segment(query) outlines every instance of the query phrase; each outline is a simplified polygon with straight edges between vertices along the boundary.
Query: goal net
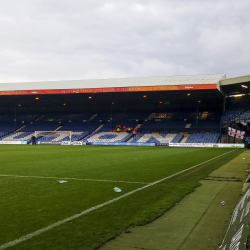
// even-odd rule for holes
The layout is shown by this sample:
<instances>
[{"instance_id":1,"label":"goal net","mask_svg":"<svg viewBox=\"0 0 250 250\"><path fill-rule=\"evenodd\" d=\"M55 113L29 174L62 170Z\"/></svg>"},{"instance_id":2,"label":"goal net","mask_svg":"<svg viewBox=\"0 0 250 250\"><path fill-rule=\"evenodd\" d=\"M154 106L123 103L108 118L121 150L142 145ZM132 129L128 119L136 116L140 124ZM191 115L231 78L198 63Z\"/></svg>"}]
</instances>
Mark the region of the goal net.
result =
<instances>
[{"instance_id":1,"label":"goal net","mask_svg":"<svg viewBox=\"0 0 250 250\"><path fill-rule=\"evenodd\" d=\"M37 142L44 142L59 143L63 141L67 141L71 142L72 140L72 132L70 131L35 131L35 137L37 138Z\"/></svg>"}]
</instances>

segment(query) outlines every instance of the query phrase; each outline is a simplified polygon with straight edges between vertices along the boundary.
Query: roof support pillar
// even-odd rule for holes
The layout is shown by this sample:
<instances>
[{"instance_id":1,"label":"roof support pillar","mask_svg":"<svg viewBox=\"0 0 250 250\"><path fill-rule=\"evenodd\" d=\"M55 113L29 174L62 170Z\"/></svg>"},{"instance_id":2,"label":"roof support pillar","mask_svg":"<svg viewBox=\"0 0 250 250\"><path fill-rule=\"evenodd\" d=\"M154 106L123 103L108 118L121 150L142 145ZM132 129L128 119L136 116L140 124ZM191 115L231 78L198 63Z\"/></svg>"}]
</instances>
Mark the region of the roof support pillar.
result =
<instances>
[{"instance_id":1,"label":"roof support pillar","mask_svg":"<svg viewBox=\"0 0 250 250\"><path fill-rule=\"evenodd\" d=\"M223 117L225 115L226 105L226 98L227 100L226 95L224 95L223 102Z\"/></svg>"},{"instance_id":2,"label":"roof support pillar","mask_svg":"<svg viewBox=\"0 0 250 250\"><path fill-rule=\"evenodd\" d=\"M14 130L18 129L17 128L17 108L16 97L15 95L15 100L14 107L15 105L14 116Z\"/></svg>"},{"instance_id":3,"label":"roof support pillar","mask_svg":"<svg viewBox=\"0 0 250 250\"><path fill-rule=\"evenodd\" d=\"M199 103L197 100L196 114L196 127L198 130L199 124Z\"/></svg>"}]
</instances>

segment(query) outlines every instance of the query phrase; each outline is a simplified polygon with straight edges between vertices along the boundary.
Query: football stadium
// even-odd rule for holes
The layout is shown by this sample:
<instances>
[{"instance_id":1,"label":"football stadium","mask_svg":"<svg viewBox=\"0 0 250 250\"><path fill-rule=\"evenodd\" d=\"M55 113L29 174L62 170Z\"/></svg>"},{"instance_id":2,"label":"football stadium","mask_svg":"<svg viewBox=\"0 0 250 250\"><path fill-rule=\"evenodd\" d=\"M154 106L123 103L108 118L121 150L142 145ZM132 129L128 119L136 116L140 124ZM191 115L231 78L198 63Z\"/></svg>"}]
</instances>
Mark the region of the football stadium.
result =
<instances>
[{"instance_id":1,"label":"football stadium","mask_svg":"<svg viewBox=\"0 0 250 250\"><path fill-rule=\"evenodd\" d=\"M213 249L248 249L250 198L248 171L250 167L250 133L249 129L250 117L250 75L227 79L225 73L224 74L200 75L87 80L5 83L0 83L0 146L1 152L0 179L0 215L0 250L7 249L19 250L62 249L72 250L81 249L123 250L140 249L162 250Z\"/></svg>"}]
</instances>

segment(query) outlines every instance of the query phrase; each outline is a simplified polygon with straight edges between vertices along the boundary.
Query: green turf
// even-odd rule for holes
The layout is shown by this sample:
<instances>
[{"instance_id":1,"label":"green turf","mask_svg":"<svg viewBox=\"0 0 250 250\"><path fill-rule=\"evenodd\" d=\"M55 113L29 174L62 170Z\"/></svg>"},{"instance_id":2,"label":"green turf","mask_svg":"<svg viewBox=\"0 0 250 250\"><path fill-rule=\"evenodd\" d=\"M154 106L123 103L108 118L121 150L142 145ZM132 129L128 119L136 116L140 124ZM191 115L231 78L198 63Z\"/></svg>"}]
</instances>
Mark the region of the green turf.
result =
<instances>
[{"instance_id":1,"label":"green turf","mask_svg":"<svg viewBox=\"0 0 250 250\"><path fill-rule=\"evenodd\" d=\"M230 151L232 152L223 157L205 164L205 166L162 182L85 215L79 218L48 231L15 246L10 249L94 249L106 241L120 233L130 225L142 225L153 220L162 214L189 193L193 191L199 184L199 180L204 178L213 170L219 167L239 154L242 150L231 151L232 149L175 148L119 147L88 147L29 145L1 145L0 150L1 163L0 170L0 175L40 176L55 177L55 179L0 177L0 195L1 199L0 210L0 246L5 243L61 220L87 209L112 199L147 184L133 182L153 182ZM56 178L75 178L101 180L126 181L118 182L68 180L68 183L60 184L56 182ZM113 191L115 185L124 191L120 194Z\"/></svg>"},{"instance_id":2,"label":"green turf","mask_svg":"<svg viewBox=\"0 0 250 250\"><path fill-rule=\"evenodd\" d=\"M203 181L202 184L207 188L214 191L214 187L217 185L223 185L223 187L211 203L200 219L197 224L190 233L180 248L180 250L188 250L193 248L203 250L213 250L218 248L225 234L231 219L232 213L234 210L240 195L242 188L242 183L238 182L228 181ZM226 205L222 206L220 201L226 201Z\"/></svg>"},{"instance_id":3,"label":"green turf","mask_svg":"<svg viewBox=\"0 0 250 250\"><path fill-rule=\"evenodd\" d=\"M174 207L158 219L149 224L142 227L138 227L130 228L132 234L123 234L113 241L108 242L101 250L119 249L120 246L139 249L146 249L163 250L168 249L175 250L180 248L185 240L189 235L204 213L220 191L226 184L225 182L216 182L211 185L203 185L195 190L196 191L186 197ZM191 247L185 249L196 249ZM203 247L198 247L197 250Z\"/></svg>"},{"instance_id":4,"label":"green turf","mask_svg":"<svg viewBox=\"0 0 250 250\"><path fill-rule=\"evenodd\" d=\"M193 247L198 248L204 250L217 249L225 235L231 219L235 207L239 200L240 194L242 194L242 188L248 174L245 169L249 169L250 151L246 150L240 155L218 169L215 170L205 179L209 179L213 181L203 181L203 185L210 186L211 190L216 183L222 182L226 184L224 188L220 191L215 200L211 204L204 215L196 226L193 230L180 249L183 250L189 249ZM222 207L220 201L226 201L226 205ZM202 244L205 242L207 244Z\"/></svg>"}]
</instances>

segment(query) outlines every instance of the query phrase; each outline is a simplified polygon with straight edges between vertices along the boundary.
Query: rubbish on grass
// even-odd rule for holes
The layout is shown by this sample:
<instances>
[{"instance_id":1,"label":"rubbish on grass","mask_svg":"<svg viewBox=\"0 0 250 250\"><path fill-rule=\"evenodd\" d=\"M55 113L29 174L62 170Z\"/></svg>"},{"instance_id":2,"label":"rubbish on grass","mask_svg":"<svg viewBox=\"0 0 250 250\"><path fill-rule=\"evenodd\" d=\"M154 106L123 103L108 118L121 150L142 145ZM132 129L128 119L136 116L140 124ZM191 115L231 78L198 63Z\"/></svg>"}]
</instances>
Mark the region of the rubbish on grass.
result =
<instances>
[{"instance_id":1,"label":"rubbish on grass","mask_svg":"<svg viewBox=\"0 0 250 250\"><path fill-rule=\"evenodd\" d=\"M222 200L221 205L225 205L226 203L227 202L223 201Z\"/></svg>"},{"instance_id":2,"label":"rubbish on grass","mask_svg":"<svg viewBox=\"0 0 250 250\"><path fill-rule=\"evenodd\" d=\"M69 181L61 180L57 180L58 183L65 183Z\"/></svg>"},{"instance_id":3,"label":"rubbish on grass","mask_svg":"<svg viewBox=\"0 0 250 250\"><path fill-rule=\"evenodd\" d=\"M245 159L244 157L243 159Z\"/></svg>"},{"instance_id":4,"label":"rubbish on grass","mask_svg":"<svg viewBox=\"0 0 250 250\"><path fill-rule=\"evenodd\" d=\"M122 192L122 190L120 188L116 187L114 188L114 192Z\"/></svg>"}]
</instances>

